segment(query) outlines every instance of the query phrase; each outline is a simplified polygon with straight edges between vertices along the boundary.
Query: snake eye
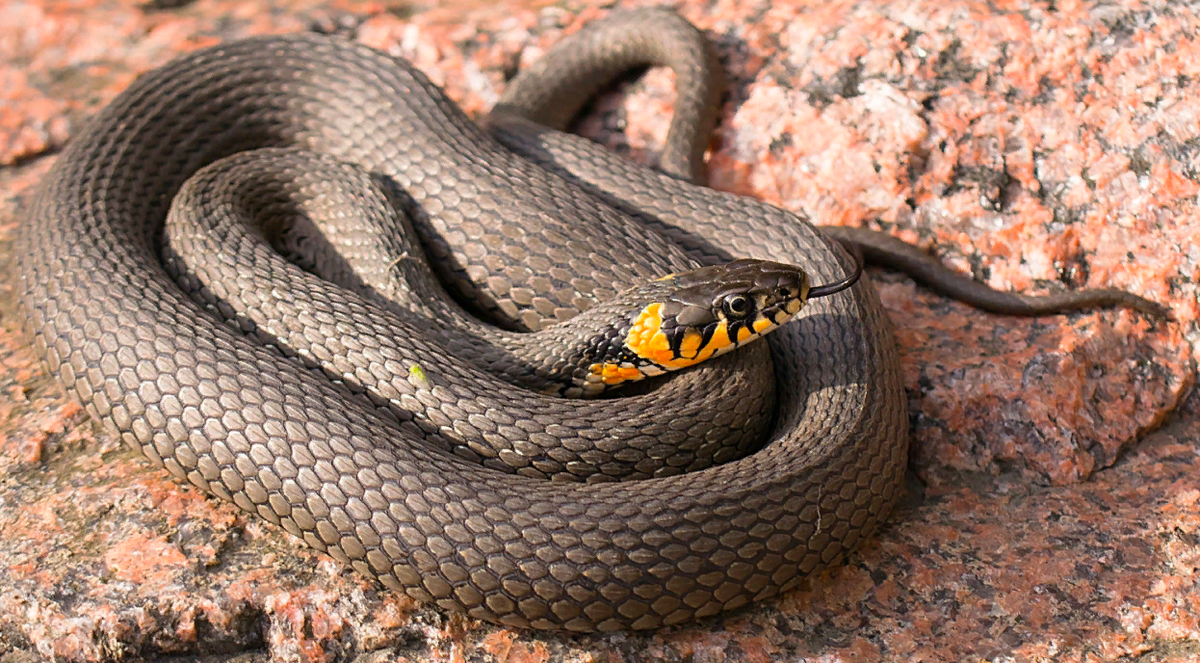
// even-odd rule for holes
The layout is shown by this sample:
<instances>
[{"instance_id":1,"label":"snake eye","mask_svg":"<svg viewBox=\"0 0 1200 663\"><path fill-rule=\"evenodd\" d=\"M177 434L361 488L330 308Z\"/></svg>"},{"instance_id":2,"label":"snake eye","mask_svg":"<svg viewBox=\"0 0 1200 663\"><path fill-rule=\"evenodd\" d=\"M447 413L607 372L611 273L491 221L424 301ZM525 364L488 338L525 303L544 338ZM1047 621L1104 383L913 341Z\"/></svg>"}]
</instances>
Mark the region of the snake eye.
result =
<instances>
[{"instance_id":1,"label":"snake eye","mask_svg":"<svg viewBox=\"0 0 1200 663\"><path fill-rule=\"evenodd\" d=\"M779 287L776 292L776 296L778 300L786 300L791 298L795 296L794 291L787 287Z\"/></svg>"},{"instance_id":2,"label":"snake eye","mask_svg":"<svg viewBox=\"0 0 1200 663\"><path fill-rule=\"evenodd\" d=\"M725 314L730 318L740 319L745 317L750 313L751 307L750 300L744 295L730 295L725 298L722 303L722 308Z\"/></svg>"}]
</instances>

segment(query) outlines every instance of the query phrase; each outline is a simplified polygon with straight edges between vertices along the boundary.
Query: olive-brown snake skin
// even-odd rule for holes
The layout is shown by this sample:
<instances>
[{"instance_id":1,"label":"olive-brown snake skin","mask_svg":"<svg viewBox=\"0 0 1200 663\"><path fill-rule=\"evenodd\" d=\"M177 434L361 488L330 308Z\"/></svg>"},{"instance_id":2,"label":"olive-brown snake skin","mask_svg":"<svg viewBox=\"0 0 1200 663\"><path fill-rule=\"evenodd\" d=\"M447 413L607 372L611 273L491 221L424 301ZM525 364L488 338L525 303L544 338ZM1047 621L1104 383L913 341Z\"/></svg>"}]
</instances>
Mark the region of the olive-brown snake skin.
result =
<instances>
[{"instance_id":1,"label":"olive-brown snake skin","mask_svg":"<svg viewBox=\"0 0 1200 663\"><path fill-rule=\"evenodd\" d=\"M267 146L300 146L337 157L397 186L441 275L484 312L512 315L530 328L590 305L631 283L706 262L752 257L801 265L817 284L837 281L849 270L845 254L795 214L635 166L577 138L529 125L518 112L559 126L576 113L582 100L553 117L536 112L560 97L586 97L598 84L553 89L548 99L529 99L521 82L488 124L496 135L530 155L520 158L472 123L411 65L347 40L305 34L245 40L195 52L143 76L101 112L58 158L33 203L18 245L21 301L40 355L95 419L171 473L284 527L314 547L412 597L500 624L578 631L650 628L710 615L779 594L853 548L884 519L899 493L907 456L906 400L889 323L869 282L809 304L799 317L763 342L678 375L650 393L613 400L577 401L539 396L511 388L426 341L418 327L380 320L378 307L304 273L216 260L234 279L271 278L229 306L244 335L186 294L164 268L159 243L171 198L199 168L238 151ZM603 64L604 76L659 57L651 41L702 44L695 29L666 11L619 14L589 34L614 52L564 51L555 61ZM607 483L558 482L584 460L644 479ZM762 449L729 462L706 445L716 438L754 437L768 427ZM292 183L302 211L329 205L340 194L298 174ZM699 149L664 158L665 171L693 177ZM712 118L683 116L706 136ZM684 448L684 461L662 460L674 445ZM713 96L700 83L686 84L701 97Z\"/></svg>"}]
</instances>

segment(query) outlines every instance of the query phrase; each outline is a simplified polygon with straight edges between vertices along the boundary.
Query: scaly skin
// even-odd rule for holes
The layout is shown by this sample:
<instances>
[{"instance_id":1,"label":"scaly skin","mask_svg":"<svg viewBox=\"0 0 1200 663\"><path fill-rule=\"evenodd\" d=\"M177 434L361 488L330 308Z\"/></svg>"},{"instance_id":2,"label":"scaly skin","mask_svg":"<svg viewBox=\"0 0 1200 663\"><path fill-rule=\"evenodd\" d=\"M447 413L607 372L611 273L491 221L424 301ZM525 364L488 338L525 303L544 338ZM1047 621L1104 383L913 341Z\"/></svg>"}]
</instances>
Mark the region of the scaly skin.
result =
<instances>
[{"instance_id":1,"label":"scaly skin","mask_svg":"<svg viewBox=\"0 0 1200 663\"><path fill-rule=\"evenodd\" d=\"M607 299L625 286L703 263L745 256L797 264L817 283L834 283L849 272L845 253L804 220L769 205L724 194L621 162L584 143L525 124L514 105L493 117L496 132L552 161L554 171L515 156L474 125L412 66L360 45L314 34L249 39L195 52L140 78L75 137L48 174L21 229L18 248L21 302L41 356L96 420L176 475L269 520L398 592L482 619L515 626L586 631L655 627L713 614L776 595L850 550L874 530L898 496L907 456L906 402L890 327L869 281L811 304L763 342L680 373L652 393L615 400L576 401L531 395L447 354L424 330L398 326L356 294L326 288L302 272L216 262L235 282L245 270L273 284L238 294L239 310L221 311L251 333L243 334L188 297L161 266L158 242L172 196L195 171L231 153L262 147L304 147L353 163L395 186L442 278L478 312L528 329ZM762 450L679 477L681 466L652 464L663 448L679 446L700 466L725 459L706 450L709 440L744 429L749 421L771 425ZM616 15L602 25L604 41L636 46L649 33L692 41L700 35L672 13L647 11ZM542 479L574 470L574 453L595 462L600 480L610 465L627 464L653 478L615 483L567 483ZM554 57L587 65L597 56L565 45ZM375 334L400 332L384 344ZM676 175L698 172L690 161ZM309 195L295 206L321 203Z\"/></svg>"}]
</instances>

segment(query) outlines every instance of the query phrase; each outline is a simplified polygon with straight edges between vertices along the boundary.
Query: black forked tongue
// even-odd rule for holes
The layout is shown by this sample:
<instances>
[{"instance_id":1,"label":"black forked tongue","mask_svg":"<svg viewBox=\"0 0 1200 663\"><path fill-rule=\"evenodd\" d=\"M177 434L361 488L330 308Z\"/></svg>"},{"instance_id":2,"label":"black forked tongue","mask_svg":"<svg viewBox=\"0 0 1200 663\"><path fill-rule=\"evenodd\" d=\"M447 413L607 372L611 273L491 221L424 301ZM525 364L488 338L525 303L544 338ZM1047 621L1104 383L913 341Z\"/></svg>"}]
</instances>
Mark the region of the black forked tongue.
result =
<instances>
[{"instance_id":1,"label":"black forked tongue","mask_svg":"<svg viewBox=\"0 0 1200 663\"><path fill-rule=\"evenodd\" d=\"M813 299L832 295L847 289L854 285L859 279L863 271L864 258L857 244L851 243L844 243L855 263L855 267L852 273L844 279L832 283L809 288L808 299Z\"/></svg>"}]
</instances>

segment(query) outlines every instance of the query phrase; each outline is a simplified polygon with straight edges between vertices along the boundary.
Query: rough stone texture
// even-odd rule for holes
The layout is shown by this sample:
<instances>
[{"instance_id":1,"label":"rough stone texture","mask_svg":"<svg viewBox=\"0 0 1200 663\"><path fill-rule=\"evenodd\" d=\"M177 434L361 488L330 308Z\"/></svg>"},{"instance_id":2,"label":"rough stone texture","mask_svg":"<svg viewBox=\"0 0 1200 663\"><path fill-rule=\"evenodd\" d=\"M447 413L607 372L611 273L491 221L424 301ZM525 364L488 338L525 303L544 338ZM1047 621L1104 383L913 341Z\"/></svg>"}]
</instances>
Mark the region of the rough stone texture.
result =
<instances>
[{"instance_id":1,"label":"rough stone texture","mask_svg":"<svg viewBox=\"0 0 1200 663\"><path fill-rule=\"evenodd\" d=\"M7 3L0 14L0 403L0 660L123 660L199 654L240 660L754 661L789 660L1200 660L1200 398L1175 407L1191 385L1196 358L1200 161L1200 13L1191 5L1121 1L1105 3L835 2L687 2L682 11L715 38L734 83L709 166L712 185L810 213L821 223L874 224L922 246L996 287L1026 291L1111 284L1171 305L1178 321L1164 326L1123 310L1026 320L986 315L924 292L899 275L872 272L896 323L908 382L915 443L909 499L861 552L784 598L701 623L654 633L586 638L502 630L414 604L302 547L281 531L177 483L102 435L34 361L12 304L11 240L32 187L79 123L144 71L180 52L243 35L313 29L340 31L413 60L475 115L492 105L507 74L606 9L577 4L463 2L426 6L353 1L256 6L212 1L170 8L130 3ZM670 111L672 77L654 70L621 94L603 98L580 129L639 160L652 161Z\"/></svg>"}]
</instances>

